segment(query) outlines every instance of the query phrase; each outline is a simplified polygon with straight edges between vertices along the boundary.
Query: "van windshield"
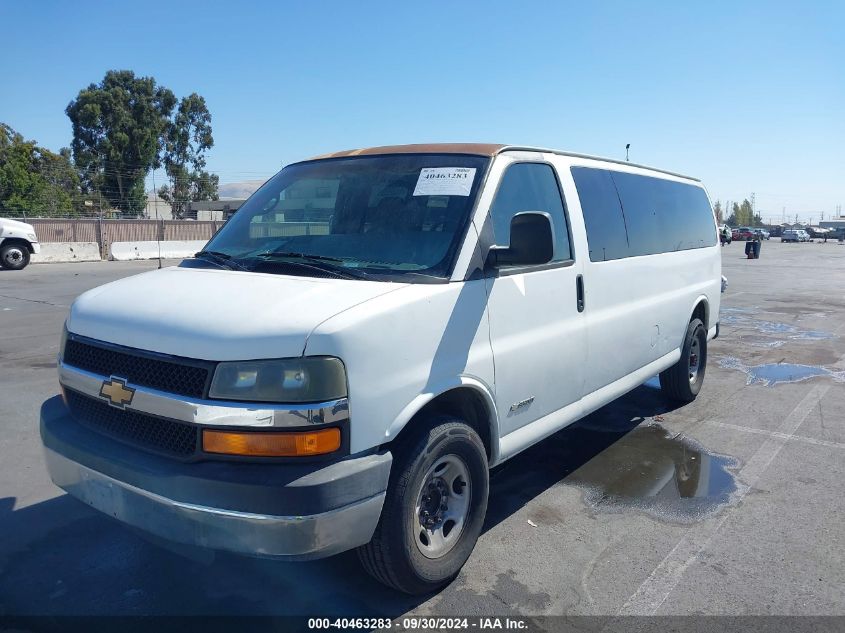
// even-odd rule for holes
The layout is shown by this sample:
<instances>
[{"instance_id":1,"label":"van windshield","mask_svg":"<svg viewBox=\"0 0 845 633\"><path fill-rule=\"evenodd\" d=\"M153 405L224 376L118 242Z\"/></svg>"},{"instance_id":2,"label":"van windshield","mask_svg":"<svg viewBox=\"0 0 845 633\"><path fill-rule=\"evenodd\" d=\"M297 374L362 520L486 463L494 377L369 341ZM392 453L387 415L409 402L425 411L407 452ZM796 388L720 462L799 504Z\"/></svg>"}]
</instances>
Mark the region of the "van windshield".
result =
<instances>
[{"instance_id":1,"label":"van windshield","mask_svg":"<svg viewBox=\"0 0 845 633\"><path fill-rule=\"evenodd\" d=\"M390 281L421 282L444 279L449 275L489 161L486 157L453 154L409 154L317 160L288 166L267 182L242 206L205 248L210 260L237 269L286 274L318 276L334 275Z\"/></svg>"}]
</instances>

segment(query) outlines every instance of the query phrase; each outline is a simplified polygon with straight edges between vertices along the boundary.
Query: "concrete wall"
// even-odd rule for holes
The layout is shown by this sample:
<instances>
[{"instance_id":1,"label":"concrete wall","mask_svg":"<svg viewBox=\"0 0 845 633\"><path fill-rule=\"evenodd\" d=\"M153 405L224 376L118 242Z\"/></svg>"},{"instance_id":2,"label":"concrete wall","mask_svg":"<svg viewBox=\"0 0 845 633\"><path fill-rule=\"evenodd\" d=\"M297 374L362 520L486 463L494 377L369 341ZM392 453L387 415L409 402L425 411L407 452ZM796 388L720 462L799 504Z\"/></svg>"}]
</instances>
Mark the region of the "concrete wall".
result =
<instances>
[{"instance_id":1,"label":"concrete wall","mask_svg":"<svg viewBox=\"0 0 845 633\"><path fill-rule=\"evenodd\" d=\"M101 261L99 245L95 242L40 242L41 253L31 255L31 263L56 263ZM113 242L110 246L110 259L118 261L125 261L143 259L155 259L159 257L159 243L155 241L137 241L135 242ZM191 257L205 246L206 240L187 240L183 241L161 241L160 246L161 257L173 259Z\"/></svg>"},{"instance_id":2,"label":"concrete wall","mask_svg":"<svg viewBox=\"0 0 845 633\"><path fill-rule=\"evenodd\" d=\"M101 261L99 246L96 242L64 242L62 243L41 243L41 253L31 255L31 263L51 263L85 261Z\"/></svg>"},{"instance_id":3,"label":"concrete wall","mask_svg":"<svg viewBox=\"0 0 845 633\"><path fill-rule=\"evenodd\" d=\"M143 259L170 258L181 258L190 257L203 248L207 242L202 240L199 241L162 241L161 243L154 241L124 242L113 242L110 246L110 260L123 261Z\"/></svg>"}]
</instances>

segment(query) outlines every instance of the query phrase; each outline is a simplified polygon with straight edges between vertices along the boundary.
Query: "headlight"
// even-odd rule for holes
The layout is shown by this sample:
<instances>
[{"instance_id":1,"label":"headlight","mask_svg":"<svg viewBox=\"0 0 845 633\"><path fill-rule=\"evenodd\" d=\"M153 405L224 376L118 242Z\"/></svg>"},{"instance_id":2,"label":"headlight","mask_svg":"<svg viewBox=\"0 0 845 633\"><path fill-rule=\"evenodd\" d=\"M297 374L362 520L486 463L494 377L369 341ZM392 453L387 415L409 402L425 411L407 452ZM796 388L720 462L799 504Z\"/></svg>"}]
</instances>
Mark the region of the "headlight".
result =
<instances>
[{"instance_id":1,"label":"headlight","mask_svg":"<svg viewBox=\"0 0 845 633\"><path fill-rule=\"evenodd\" d=\"M27 233L27 238L32 242L37 242L37 236L33 233L29 233L28 235Z\"/></svg>"},{"instance_id":2,"label":"headlight","mask_svg":"<svg viewBox=\"0 0 845 633\"><path fill-rule=\"evenodd\" d=\"M331 357L307 357L303 358L253 361L222 362L216 368L209 393L210 398L240 401L252 401L286 403L313 402L333 400L345 397L347 393L345 368L339 359Z\"/></svg>"},{"instance_id":3,"label":"headlight","mask_svg":"<svg viewBox=\"0 0 845 633\"><path fill-rule=\"evenodd\" d=\"M63 361L68 334L67 325L66 327L66 321L63 325L60 341L60 345L59 349L58 358L59 362Z\"/></svg>"}]
</instances>

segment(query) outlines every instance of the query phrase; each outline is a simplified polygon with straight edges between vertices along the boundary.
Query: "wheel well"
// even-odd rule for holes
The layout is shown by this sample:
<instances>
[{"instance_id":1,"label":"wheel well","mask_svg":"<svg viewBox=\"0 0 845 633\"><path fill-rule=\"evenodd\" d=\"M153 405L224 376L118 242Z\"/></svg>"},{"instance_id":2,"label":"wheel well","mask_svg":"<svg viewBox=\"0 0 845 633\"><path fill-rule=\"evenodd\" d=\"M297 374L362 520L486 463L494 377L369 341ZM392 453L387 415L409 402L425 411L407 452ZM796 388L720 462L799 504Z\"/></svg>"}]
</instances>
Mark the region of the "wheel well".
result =
<instances>
[{"instance_id":1,"label":"wheel well","mask_svg":"<svg viewBox=\"0 0 845 633\"><path fill-rule=\"evenodd\" d=\"M0 244L0 248L4 247L8 245L12 245L16 244L20 246L25 247L30 254L34 254L33 248L30 242L24 239L20 238L6 238Z\"/></svg>"},{"instance_id":2,"label":"wheel well","mask_svg":"<svg viewBox=\"0 0 845 633\"><path fill-rule=\"evenodd\" d=\"M408 422L392 442L396 441L411 434L416 426L415 422L432 415L450 415L460 418L468 423L479 435L484 444L488 459L492 459L492 446L490 428L490 418L491 414L482 396L474 389L467 387L458 387L437 396L420 409Z\"/></svg>"},{"instance_id":3,"label":"wheel well","mask_svg":"<svg viewBox=\"0 0 845 633\"><path fill-rule=\"evenodd\" d=\"M705 329L709 329L708 316L709 309L706 300L702 300L695 306L690 320L697 318L701 320L705 327Z\"/></svg>"}]
</instances>

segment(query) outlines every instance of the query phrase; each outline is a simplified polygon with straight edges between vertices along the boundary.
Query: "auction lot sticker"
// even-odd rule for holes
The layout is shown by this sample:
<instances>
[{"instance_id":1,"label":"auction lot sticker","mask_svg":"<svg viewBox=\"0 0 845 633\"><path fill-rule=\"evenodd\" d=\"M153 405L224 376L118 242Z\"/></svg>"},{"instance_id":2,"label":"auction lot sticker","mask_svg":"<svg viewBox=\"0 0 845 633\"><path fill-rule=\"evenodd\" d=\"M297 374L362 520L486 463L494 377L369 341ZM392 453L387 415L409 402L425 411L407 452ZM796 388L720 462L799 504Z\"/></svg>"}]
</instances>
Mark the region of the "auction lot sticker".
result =
<instances>
[{"instance_id":1,"label":"auction lot sticker","mask_svg":"<svg viewBox=\"0 0 845 633\"><path fill-rule=\"evenodd\" d=\"M476 170L476 168L446 167L444 168L423 168L418 179L413 196L451 195L460 196L469 196Z\"/></svg>"}]
</instances>

